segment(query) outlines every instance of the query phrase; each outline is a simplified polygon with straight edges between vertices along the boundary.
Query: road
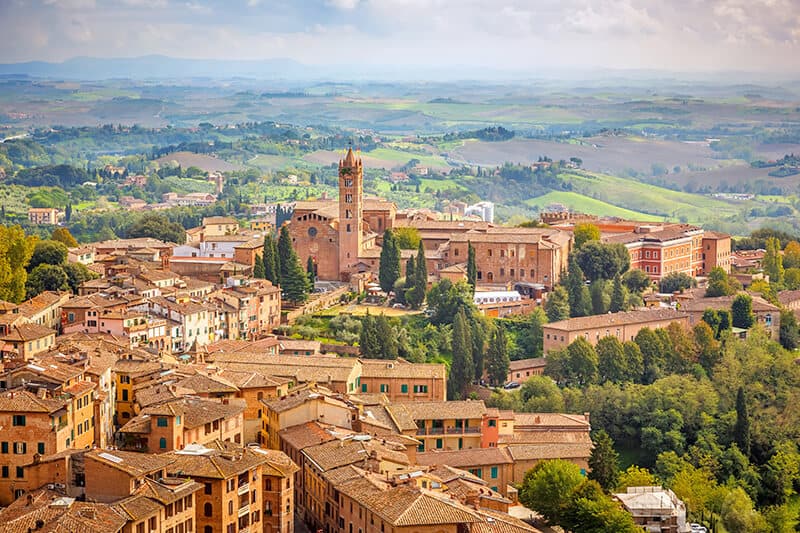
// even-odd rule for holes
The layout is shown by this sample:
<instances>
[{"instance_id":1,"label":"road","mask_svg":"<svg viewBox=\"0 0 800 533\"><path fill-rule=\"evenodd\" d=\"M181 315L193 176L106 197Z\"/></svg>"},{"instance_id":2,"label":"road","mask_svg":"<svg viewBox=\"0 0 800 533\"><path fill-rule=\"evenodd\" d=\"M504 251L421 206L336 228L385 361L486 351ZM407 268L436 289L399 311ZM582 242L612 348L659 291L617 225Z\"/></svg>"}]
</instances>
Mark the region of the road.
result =
<instances>
[{"instance_id":1,"label":"road","mask_svg":"<svg viewBox=\"0 0 800 533\"><path fill-rule=\"evenodd\" d=\"M1 140L0 139L0 143L3 143L9 140L24 138L28 136L27 132L22 134L7 137Z\"/></svg>"}]
</instances>

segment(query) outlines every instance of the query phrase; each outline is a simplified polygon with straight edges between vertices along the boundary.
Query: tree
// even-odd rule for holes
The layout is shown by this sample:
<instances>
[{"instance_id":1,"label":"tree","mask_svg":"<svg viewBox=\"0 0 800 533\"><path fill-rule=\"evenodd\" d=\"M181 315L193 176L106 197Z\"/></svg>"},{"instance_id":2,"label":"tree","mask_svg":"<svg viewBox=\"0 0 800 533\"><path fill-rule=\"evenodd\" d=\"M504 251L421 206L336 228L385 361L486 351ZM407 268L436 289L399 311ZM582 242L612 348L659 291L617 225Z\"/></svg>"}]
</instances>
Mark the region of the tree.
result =
<instances>
[{"instance_id":1,"label":"tree","mask_svg":"<svg viewBox=\"0 0 800 533\"><path fill-rule=\"evenodd\" d=\"M78 246L78 242L71 234L69 230L65 227L59 227L54 229L51 237L51 240L60 242L69 248L76 247Z\"/></svg>"},{"instance_id":2,"label":"tree","mask_svg":"<svg viewBox=\"0 0 800 533\"><path fill-rule=\"evenodd\" d=\"M421 238L420 234L418 229L410 226L396 227L392 231L400 249L405 249L412 250L418 248Z\"/></svg>"},{"instance_id":3,"label":"tree","mask_svg":"<svg viewBox=\"0 0 800 533\"><path fill-rule=\"evenodd\" d=\"M411 286L406 295L406 299L413 308L417 309L421 306L425 299L427 287L427 268L422 240L420 241L418 250L413 267L413 277L406 274L407 286Z\"/></svg>"},{"instance_id":4,"label":"tree","mask_svg":"<svg viewBox=\"0 0 800 533\"><path fill-rule=\"evenodd\" d=\"M629 487L646 486L653 486L658 485L658 482L653 474L648 469L632 465L626 470L620 473L617 488L618 491L623 492Z\"/></svg>"},{"instance_id":5,"label":"tree","mask_svg":"<svg viewBox=\"0 0 800 533\"><path fill-rule=\"evenodd\" d=\"M786 244L782 258L783 266L788 270L792 268L800 268L800 242L793 240Z\"/></svg>"},{"instance_id":6,"label":"tree","mask_svg":"<svg viewBox=\"0 0 800 533\"><path fill-rule=\"evenodd\" d=\"M634 524L633 517L616 502L603 492L602 487L594 480L585 480L570 496L568 501L564 503L560 525L565 529L570 531L592 533L639 533L642 529Z\"/></svg>"},{"instance_id":7,"label":"tree","mask_svg":"<svg viewBox=\"0 0 800 533\"><path fill-rule=\"evenodd\" d=\"M637 343L633 341L627 341L623 343L623 351L625 356L626 370L627 370L626 381L640 382L643 376L644 368L643 359L643 355Z\"/></svg>"},{"instance_id":8,"label":"tree","mask_svg":"<svg viewBox=\"0 0 800 533\"><path fill-rule=\"evenodd\" d=\"M522 323L522 327L517 332L516 341L517 353L522 353L524 358L537 358L543 356L543 344L544 338L543 331L543 327L547 320L547 316L541 307L536 307L532 312L527 315L526 320Z\"/></svg>"},{"instance_id":9,"label":"tree","mask_svg":"<svg viewBox=\"0 0 800 533\"><path fill-rule=\"evenodd\" d=\"M594 445L589 457L588 464L590 468L589 479L597 481L604 490L610 491L616 488L619 477L619 457L614 448L613 442L607 432L601 429L596 432L593 439Z\"/></svg>"},{"instance_id":10,"label":"tree","mask_svg":"<svg viewBox=\"0 0 800 533\"><path fill-rule=\"evenodd\" d=\"M599 241L601 237L599 228L593 224L589 223L579 223L574 226L573 232L575 249L579 249L585 243L589 241Z\"/></svg>"},{"instance_id":11,"label":"tree","mask_svg":"<svg viewBox=\"0 0 800 533\"><path fill-rule=\"evenodd\" d=\"M573 252L573 260L578 263L587 279L594 281L599 279L610 280L617 274L622 274L627 271L630 266L630 255L624 245L602 243L598 241L588 241L579 249Z\"/></svg>"},{"instance_id":12,"label":"tree","mask_svg":"<svg viewBox=\"0 0 800 533\"><path fill-rule=\"evenodd\" d=\"M387 294L393 290L395 282L400 278L400 249L392 231L387 228L384 232L379 264L379 282L382 290Z\"/></svg>"},{"instance_id":13,"label":"tree","mask_svg":"<svg viewBox=\"0 0 800 533\"><path fill-rule=\"evenodd\" d=\"M609 311L614 313L626 310L626 296L620 275L618 273L614 276L612 294L609 307Z\"/></svg>"},{"instance_id":14,"label":"tree","mask_svg":"<svg viewBox=\"0 0 800 533\"><path fill-rule=\"evenodd\" d=\"M272 235L268 233L265 237L263 251L262 260L264 272L264 278L268 280L274 285L276 286L280 284L280 268L276 242Z\"/></svg>"},{"instance_id":15,"label":"tree","mask_svg":"<svg viewBox=\"0 0 800 533\"><path fill-rule=\"evenodd\" d=\"M644 384L650 384L660 377L663 368L665 348L657 334L649 328L642 328L636 335L634 340L639 347L643 357L643 373L642 380Z\"/></svg>"},{"instance_id":16,"label":"tree","mask_svg":"<svg viewBox=\"0 0 800 533\"><path fill-rule=\"evenodd\" d=\"M182 244L186 242L186 233L184 228L180 224L170 221L164 213L150 212L144 214L127 227L125 233L128 238L143 238L147 237L173 243Z\"/></svg>"},{"instance_id":17,"label":"tree","mask_svg":"<svg viewBox=\"0 0 800 533\"><path fill-rule=\"evenodd\" d=\"M548 353L548 363L545 369L545 374L554 378L562 386L579 387L596 382L598 377L598 357L594 348L582 335L572 342L565 350L556 351Z\"/></svg>"},{"instance_id":18,"label":"tree","mask_svg":"<svg viewBox=\"0 0 800 533\"><path fill-rule=\"evenodd\" d=\"M736 291L736 287L734 287L729 279L728 274L720 267L714 267L709 274L706 292L706 297L714 297L730 295L734 294Z\"/></svg>"},{"instance_id":19,"label":"tree","mask_svg":"<svg viewBox=\"0 0 800 533\"><path fill-rule=\"evenodd\" d=\"M503 327L494 327L491 336L486 356L487 371L490 383L496 386L502 384L506 381L508 375L510 362L508 352L507 341Z\"/></svg>"},{"instance_id":20,"label":"tree","mask_svg":"<svg viewBox=\"0 0 800 533\"><path fill-rule=\"evenodd\" d=\"M600 279L593 281L589 289L592 306L592 313L596 315L599 314L604 314L609 311L610 303L610 297L606 290L606 281Z\"/></svg>"},{"instance_id":21,"label":"tree","mask_svg":"<svg viewBox=\"0 0 800 533\"><path fill-rule=\"evenodd\" d=\"M56 265L61 265L65 263L67 258L68 252L67 248L62 242L51 240L41 240L36 243L28 267L29 272L41 264Z\"/></svg>"},{"instance_id":22,"label":"tree","mask_svg":"<svg viewBox=\"0 0 800 533\"><path fill-rule=\"evenodd\" d=\"M526 412L563 412L565 407L564 400L561 390L553 380L546 376L534 375L523 383L519 391L520 398L523 403L523 410Z\"/></svg>"},{"instance_id":23,"label":"tree","mask_svg":"<svg viewBox=\"0 0 800 533\"><path fill-rule=\"evenodd\" d=\"M484 357L486 350L487 323L477 314L468 315L470 322L470 335L472 346L472 358L475 369L474 374L475 379L479 381L483 378L485 366Z\"/></svg>"},{"instance_id":24,"label":"tree","mask_svg":"<svg viewBox=\"0 0 800 533\"><path fill-rule=\"evenodd\" d=\"M380 341L378 337L375 319L368 313L361 319L361 330L359 336L359 351L362 356L366 358L377 358L380 353Z\"/></svg>"},{"instance_id":25,"label":"tree","mask_svg":"<svg viewBox=\"0 0 800 533\"><path fill-rule=\"evenodd\" d=\"M786 268L784 275L784 284L788 290L795 290L800 289L800 268L796 267Z\"/></svg>"},{"instance_id":26,"label":"tree","mask_svg":"<svg viewBox=\"0 0 800 533\"><path fill-rule=\"evenodd\" d=\"M766 524L762 516L754 509L752 500L742 488L738 487L733 487L725 498L722 505L720 514L722 522L728 532L733 533L757 533L765 530Z\"/></svg>"},{"instance_id":27,"label":"tree","mask_svg":"<svg viewBox=\"0 0 800 533\"><path fill-rule=\"evenodd\" d=\"M470 244L472 243L468 241L468 249L467 272L467 283L471 286L473 295L475 290L477 282L477 269L475 251L474 247Z\"/></svg>"},{"instance_id":28,"label":"tree","mask_svg":"<svg viewBox=\"0 0 800 533\"><path fill-rule=\"evenodd\" d=\"M630 379L623 344L616 336L607 336L600 339L596 346L596 350L598 358L599 380L601 383L609 381L616 383L620 383Z\"/></svg>"},{"instance_id":29,"label":"tree","mask_svg":"<svg viewBox=\"0 0 800 533\"><path fill-rule=\"evenodd\" d=\"M587 316L591 314L592 310L590 293L584 282L584 275L582 269L575 260L570 260L568 270L568 274L566 282L566 286L569 297L569 304L571 316L574 317Z\"/></svg>"},{"instance_id":30,"label":"tree","mask_svg":"<svg viewBox=\"0 0 800 533\"><path fill-rule=\"evenodd\" d=\"M255 258L254 268L253 273L253 277L257 279L265 279L265 270L263 258L261 254L257 254Z\"/></svg>"},{"instance_id":31,"label":"tree","mask_svg":"<svg viewBox=\"0 0 800 533\"><path fill-rule=\"evenodd\" d=\"M735 441L738 447L746 457L750 456L751 445L750 438L750 422L745 394L743 386L738 388L736 402L736 423L734 427L734 435Z\"/></svg>"},{"instance_id":32,"label":"tree","mask_svg":"<svg viewBox=\"0 0 800 533\"><path fill-rule=\"evenodd\" d=\"M316 280L314 257L310 256L307 258L306 271L310 287L313 287Z\"/></svg>"},{"instance_id":33,"label":"tree","mask_svg":"<svg viewBox=\"0 0 800 533\"><path fill-rule=\"evenodd\" d=\"M36 242L36 236L27 236L19 225L11 227L0 226L0 299L15 303L19 303L25 298L28 273L26 269L32 257Z\"/></svg>"},{"instance_id":34,"label":"tree","mask_svg":"<svg viewBox=\"0 0 800 533\"><path fill-rule=\"evenodd\" d=\"M712 329L705 321L701 321L693 327L694 342L697 348L698 357L698 361L709 376L712 370L719 360L721 354L720 350L721 346Z\"/></svg>"},{"instance_id":35,"label":"tree","mask_svg":"<svg viewBox=\"0 0 800 533\"><path fill-rule=\"evenodd\" d=\"M566 289L563 286L559 285L548 296L545 302L544 307L546 315L549 322L555 322L567 319L570 317L570 313L569 296Z\"/></svg>"},{"instance_id":36,"label":"tree","mask_svg":"<svg viewBox=\"0 0 800 533\"><path fill-rule=\"evenodd\" d=\"M696 283L694 278L682 272L673 272L661 279L660 286L660 292L665 293L672 293L684 290L693 287Z\"/></svg>"},{"instance_id":37,"label":"tree","mask_svg":"<svg viewBox=\"0 0 800 533\"><path fill-rule=\"evenodd\" d=\"M81 284L89 280L98 278L99 275L90 270L84 265L80 263L66 263L60 266L67 276L68 285L71 291L77 294Z\"/></svg>"},{"instance_id":38,"label":"tree","mask_svg":"<svg viewBox=\"0 0 800 533\"><path fill-rule=\"evenodd\" d=\"M647 274L643 271L639 269L631 269L624 273L621 279L631 293L640 293L652 286L652 282Z\"/></svg>"},{"instance_id":39,"label":"tree","mask_svg":"<svg viewBox=\"0 0 800 533\"><path fill-rule=\"evenodd\" d=\"M732 321L733 327L748 329L755 323L755 317L752 310L752 297L746 294L739 294L734 298L731 309Z\"/></svg>"},{"instance_id":40,"label":"tree","mask_svg":"<svg viewBox=\"0 0 800 533\"><path fill-rule=\"evenodd\" d=\"M800 457L796 444L789 440L785 440L775 445L775 452L767 462L764 475L764 485L768 501L779 505L787 502L795 493L794 486L800 479Z\"/></svg>"},{"instance_id":41,"label":"tree","mask_svg":"<svg viewBox=\"0 0 800 533\"><path fill-rule=\"evenodd\" d=\"M452 351L453 355L448 382L448 399L453 400L464 398L466 387L472 383L474 376L474 364L472 360L472 346L469 329L466 316L462 308L457 313L453 324L452 343Z\"/></svg>"},{"instance_id":42,"label":"tree","mask_svg":"<svg viewBox=\"0 0 800 533\"><path fill-rule=\"evenodd\" d=\"M395 360L398 355L398 344L397 337L390 324L388 317L381 313L375 320L374 324L375 328L375 332L379 346L377 358Z\"/></svg>"},{"instance_id":43,"label":"tree","mask_svg":"<svg viewBox=\"0 0 800 533\"><path fill-rule=\"evenodd\" d=\"M71 222L73 209L71 204L68 203L65 208L65 219L67 223Z\"/></svg>"},{"instance_id":44,"label":"tree","mask_svg":"<svg viewBox=\"0 0 800 533\"><path fill-rule=\"evenodd\" d=\"M800 334L796 317L792 310L785 309L781 311L780 317L779 340L780 344L787 350L796 350L800 345Z\"/></svg>"},{"instance_id":45,"label":"tree","mask_svg":"<svg viewBox=\"0 0 800 533\"><path fill-rule=\"evenodd\" d=\"M519 493L520 502L527 507L538 512L550 523L559 524L563 518L564 505L569 499L571 495L582 483L584 479L578 466L573 463L559 459L540 462L525 474Z\"/></svg>"},{"instance_id":46,"label":"tree","mask_svg":"<svg viewBox=\"0 0 800 533\"><path fill-rule=\"evenodd\" d=\"M764 273L768 275L771 283L781 284L783 282L784 272L783 259L781 254L780 241L776 238L767 238L765 254L762 261L762 266Z\"/></svg>"},{"instance_id":47,"label":"tree","mask_svg":"<svg viewBox=\"0 0 800 533\"><path fill-rule=\"evenodd\" d=\"M288 232L288 226L284 225L281 229L281 234L278 243L278 253L281 271L280 274L281 286L285 299L296 304L306 302L310 290L310 286L307 274L304 270L296 253L292 245L290 236Z\"/></svg>"},{"instance_id":48,"label":"tree","mask_svg":"<svg viewBox=\"0 0 800 533\"><path fill-rule=\"evenodd\" d=\"M67 276L63 269L58 265L43 264L42 263L31 271L28 276L26 286L26 297L31 298L45 291L60 291L69 289L68 280Z\"/></svg>"},{"instance_id":49,"label":"tree","mask_svg":"<svg viewBox=\"0 0 800 533\"><path fill-rule=\"evenodd\" d=\"M452 324L455 318L456 313L462 308L469 317L475 314L476 310L470 290L470 287L463 281L453 284L449 279L445 278L433 285L428 295L428 307L432 313L430 317L431 323L435 325L448 324Z\"/></svg>"}]
</instances>

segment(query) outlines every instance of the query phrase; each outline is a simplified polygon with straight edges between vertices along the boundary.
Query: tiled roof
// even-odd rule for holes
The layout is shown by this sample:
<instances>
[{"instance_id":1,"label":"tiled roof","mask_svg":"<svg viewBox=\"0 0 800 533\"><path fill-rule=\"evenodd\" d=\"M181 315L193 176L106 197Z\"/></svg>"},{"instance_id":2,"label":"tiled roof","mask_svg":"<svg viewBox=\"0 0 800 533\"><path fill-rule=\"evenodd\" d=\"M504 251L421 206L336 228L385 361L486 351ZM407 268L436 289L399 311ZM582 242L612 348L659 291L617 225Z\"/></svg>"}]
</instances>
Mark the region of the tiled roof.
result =
<instances>
[{"instance_id":1,"label":"tiled roof","mask_svg":"<svg viewBox=\"0 0 800 533\"><path fill-rule=\"evenodd\" d=\"M242 370L246 369L261 372L268 375L291 378L296 382L316 382L322 384L333 382L343 382L350 378L355 367L361 364L358 359L350 358L339 358L320 356L311 356L271 355L254 352L238 351L234 353L209 353L206 357L206 361L213 361L217 366Z\"/></svg>"},{"instance_id":2,"label":"tiled roof","mask_svg":"<svg viewBox=\"0 0 800 533\"><path fill-rule=\"evenodd\" d=\"M386 406L387 413L390 417L399 431L417 431L417 424L410 410L408 409L406 404L394 403Z\"/></svg>"},{"instance_id":3,"label":"tiled roof","mask_svg":"<svg viewBox=\"0 0 800 533\"><path fill-rule=\"evenodd\" d=\"M730 296L725 296L705 298L700 298L693 300L688 300L681 305L681 310L688 312L694 312L703 311L708 308L717 309L730 309L736 296L735 294ZM770 303L761 297L752 294L752 310L755 312L779 312L780 308Z\"/></svg>"},{"instance_id":4,"label":"tiled roof","mask_svg":"<svg viewBox=\"0 0 800 533\"><path fill-rule=\"evenodd\" d=\"M0 511L0 521L3 533L29 533L33 531L44 533L119 533L128 521L111 506L106 504L79 502L71 498L67 498L61 493L44 489L39 489L19 498L8 507Z\"/></svg>"},{"instance_id":5,"label":"tiled roof","mask_svg":"<svg viewBox=\"0 0 800 533\"><path fill-rule=\"evenodd\" d=\"M332 397L330 394L318 389L306 389L276 398L263 399L261 403L272 411L279 413L287 411L297 407L309 401L321 401L345 408L348 406L344 402Z\"/></svg>"},{"instance_id":6,"label":"tiled roof","mask_svg":"<svg viewBox=\"0 0 800 533\"><path fill-rule=\"evenodd\" d=\"M52 413L62 409L66 409L68 403L68 399L42 399L33 394L26 391L10 391L0 394L0 412L7 412L30 413L34 412L43 413Z\"/></svg>"},{"instance_id":7,"label":"tiled roof","mask_svg":"<svg viewBox=\"0 0 800 533\"><path fill-rule=\"evenodd\" d=\"M8 333L2 337L3 340L10 341L18 341L25 342L31 340L35 340L44 338L50 335L55 335L56 332L45 326L33 323L24 323L12 327Z\"/></svg>"},{"instance_id":8,"label":"tiled roof","mask_svg":"<svg viewBox=\"0 0 800 533\"><path fill-rule=\"evenodd\" d=\"M144 408L139 416L147 415L151 416L183 416L183 425L187 428L194 428L216 420L232 418L241 414L245 408L244 400L233 399L223 402L192 397L181 397Z\"/></svg>"},{"instance_id":9,"label":"tiled roof","mask_svg":"<svg viewBox=\"0 0 800 533\"><path fill-rule=\"evenodd\" d=\"M549 444L513 444L506 447L506 448L514 461L527 460L531 460L583 458L584 459L588 458L591 452L591 444L577 443L551 443Z\"/></svg>"},{"instance_id":10,"label":"tiled roof","mask_svg":"<svg viewBox=\"0 0 800 533\"><path fill-rule=\"evenodd\" d=\"M337 439L334 435L319 423L315 422L306 422L308 423L290 427L279 432L280 438L293 448L299 451L307 447L321 444Z\"/></svg>"},{"instance_id":11,"label":"tiled roof","mask_svg":"<svg viewBox=\"0 0 800 533\"><path fill-rule=\"evenodd\" d=\"M513 517L508 514L485 508L476 509L477 514L481 516L484 520L470 525L470 533L542 533L538 529L517 518Z\"/></svg>"},{"instance_id":12,"label":"tiled roof","mask_svg":"<svg viewBox=\"0 0 800 533\"><path fill-rule=\"evenodd\" d=\"M160 511L162 507L158 502L144 495L133 495L129 497L114 503L113 506L120 514L130 521L139 521L157 515Z\"/></svg>"},{"instance_id":13,"label":"tiled roof","mask_svg":"<svg viewBox=\"0 0 800 533\"><path fill-rule=\"evenodd\" d=\"M236 386L220 376L211 376L199 373L185 378L177 383L176 386L192 390L196 393L200 394L223 393L235 393L239 390Z\"/></svg>"},{"instance_id":14,"label":"tiled roof","mask_svg":"<svg viewBox=\"0 0 800 533\"><path fill-rule=\"evenodd\" d=\"M285 384L292 380L285 378L268 376L258 372L252 371L239 371L231 369L222 369L216 376L225 379L240 389L247 389L273 387Z\"/></svg>"},{"instance_id":15,"label":"tiled roof","mask_svg":"<svg viewBox=\"0 0 800 533\"><path fill-rule=\"evenodd\" d=\"M86 451L85 460L95 460L110 467L117 469L126 473L133 477L140 477L160 471L172 463L174 459L165 454L155 454L117 450L98 450Z\"/></svg>"},{"instance_id":16,"label":"tiled roof","mask_svg":"<svg viewBox=\"0 0 800 533\"><path fill-rule=\"evenodd\" d=\"M572 318L543 325L546 330L573 331L606 327L617 327L622 325L639 324L668 320L678 320L687 318L686 313L670 309L662 309L655 308L647 310L640 310Z\"/></svg>"},{"instance_id":17,"label":"tiled roof","mask_svg":"<svg viewBox=\"0 0 800 533\"><path fill-rule=\"evenodd\" d=\"M175 388L161 384L145 388L136 391L135 399L139 406L143 408L155 404L178 398L192 392L188 390Z\"/></svg>"},{"instance_id":18,"label":"tiled roof","mask_svg":"<svg viewBox=\"0 0 800 533\"><path fill-rule=\"evenodd\" d=\"M331 469L349 465L357 465L362 464L370 458L370 454L374 452L379 459L401 465L409 465L410 462L403 446L385 444L377 438L368 438L368 440L357 440L360 436L350 436L303 449L302 453L324 472Z\"/></svg>"},{"instance_id":19,"label":"tiled roof","mask_svg":"<svg viewBox=\"0 0 800 533\"><path fill-rule=\"evenodd\" d=\"M361 360L362 366L362 377L366 377L370 378L374 377L424 379L428 378L435 379L444 379L446 374L445 364L421 363L412 363L399 359L393 362L369 360Z\"/></svg>"},{"instance_id":20,"label":"tiled roof","mask_svg":"<svg viewBox=\"0 0 800 533\"><path fill-rule=\"evenodd\" d=\"M264 475L268 475L284 477L288 477L298 471L299 467L282 451L267 449L259 447L250 448L255 453L265 457L267 461L264 465Z\"/></svg>"},{"instance_id":21,"label":"tiled roof","mask_svg":"<svg viewBox=\"0 0 800 533\"><path fill-rule=\"evenodd\" d=\"M793 302L800 301L800 290L787 290L778 292L777 297L779 302L784 306L789 304Z\"/></svg>"},{"instance_id":22,"label":"tiled roof","mask_svg":"<svg viewBox=\"0 0 800 533\"><path fill-rule=\"evenodd\" d=\"M190 479L186 478L167 477L157 481L148 478L144 478L144 484L140 486L137 492L140 495L157 501L163 504L168 504L193 493L204 486Z\"/></svg>"},{"instance_id":23,"label":"tiled roof","mask_svg":"<svg viewBox=\"0 0 800 533\"><path fill-rule=\"evenodd\" d=\"M200 453L191 453L188 446L185 450L169 452L165 455L174 460L167 468L169 473L183 476L219 479L224 479L240 474L269 461L268 457L247 448L240 448L232 451L207 448L200 448Z\"/></svg>"},{"instance_id":24,"label":"tiled roof","mask_svg":"<svg viewBox=\"0 0 800 533\"><path fill-rule=\"evenodd\" d=\"M19 305L19 313L29 317L38 313L47 308L56 304L66 297L68 297L70 293L65 291L45 291Z\"/></svg>"},{"instance_id":25,"label":"tiled roof","mask_svg":"<svg viewBox=\"0 0 800 533\"><path fill-rule=\"evenodd\" d=\"M478 448L444 451L430 451L417 454L417 462L421 465L446 465L458 468L468 468L474 465L478 466L487 465L511 464L512 461L505 449L494 447L488 448Z\"/></svg>"},{"instance_id":26,"label":"tiled roof","mask_svg":"<svg viewBox=\"0 0 800 533\"><path fill-rule=\"evenodd\" d=\"M440 401L400 402L391 405L403 405L410 415L415 421L437 419L469 419L482 418L487 411L487 408L482 400L463 400L461 401Z\"/></svg>"},{"instance_id":27,"label":"tiled roof","mask_svg":"<svg viewBox=\"0 0 800 533\"><path fill-rule=\"evenodd\" d=\"M565 428L589 431L590 427L590 423L585 416L576 414L556 413L514 413L515 427L528 426L536 428L547 429Z\"/></svg>"}]
</instances>

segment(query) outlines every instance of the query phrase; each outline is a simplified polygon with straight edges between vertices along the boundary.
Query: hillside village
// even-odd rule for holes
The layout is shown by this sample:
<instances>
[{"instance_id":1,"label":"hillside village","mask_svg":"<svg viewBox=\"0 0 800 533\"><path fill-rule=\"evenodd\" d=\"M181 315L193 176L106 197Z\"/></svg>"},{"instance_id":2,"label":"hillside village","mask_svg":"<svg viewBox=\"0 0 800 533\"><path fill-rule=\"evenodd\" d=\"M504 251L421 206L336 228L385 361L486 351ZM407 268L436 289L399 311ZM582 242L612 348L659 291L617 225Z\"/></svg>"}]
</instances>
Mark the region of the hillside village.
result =
<instances>
[{"instance_id":1,"label":"hillside village","mask_svg":"<svg viewBox=\"0 0 800 533\"><path fill-rule=\"evenodd\" d=\"M46 290L23 302L0 304L0 425L5 429L0 458L0 520L17 532L65 524L69 531L190 533L295 531L299 521L316 531L376 531L533 532L531 511L521 505L519 491L528 472L540 463L561 458L590 473L592 413L522 412L487 405L494 384L501 395L542 374L565 380L575 377L547 369L578 343L599 344L609 337L633 342L644 329L693 328L712 312L726 314L747 294L753 321L745 328L734 319L731 332L744 339L752 326L778 340L783 309L800 309L798 291L777 293L780 306L743 290L765 280L750 268L765 258L731 252L731 236L686 224L630 221L561 212L543 214L541 227L510 228L487 221L447 219L425 211L399 209L389 201L363 197L361 160L352 150L339 162L339 200L296 201L290 220L277 229L274 216L243 229L234 217L206 217L179 245L147 237L87 243L69 248L67 262L81 264L96 275L69 291ZM453 389L454 365L370 357L360 346L291 337L282 327L360 294L376 316L391 309L389 297L424 271L422 296L441 282L475 287L470 304L484 317L526 316L546 309L575 271L570 258L586 225L600 232L591 242L625 251L630 271L639 271L647 288L637 305L586 316L563 316L542 325L540 355L506 361L499 371L474 376L460 389ZM661 532L689 532L685 505L668 489L644 485L616 495L615 501L642 526L658 520ZM295 299L263 272L272 232L288 232L295 259L313 280ZM398 250L398 272L386 292L378 281L387 237L399 228L412 228L420 237L418 250ZM678 274L692 280L690 286L660 292L651 288ZM719 276L745 287L712 297L709 288ZM397 306L402 312L423 307L408 301ZM427 314L438 313L429 300ZM651 508L654 493L661 507Z\"/></svg>"}]
</instances>

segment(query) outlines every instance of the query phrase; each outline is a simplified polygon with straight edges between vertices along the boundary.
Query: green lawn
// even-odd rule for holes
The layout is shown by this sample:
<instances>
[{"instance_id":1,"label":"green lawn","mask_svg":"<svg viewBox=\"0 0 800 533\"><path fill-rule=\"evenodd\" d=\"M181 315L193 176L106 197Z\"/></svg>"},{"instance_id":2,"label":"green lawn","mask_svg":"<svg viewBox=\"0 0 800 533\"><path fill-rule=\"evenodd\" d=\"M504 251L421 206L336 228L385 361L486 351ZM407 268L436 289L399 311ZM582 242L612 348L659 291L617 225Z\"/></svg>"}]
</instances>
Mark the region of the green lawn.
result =
<instances>
[{"instance_id":1,"label":"green lawn","mask_svg":"<svg viewBox=\"0 0 800 533\"><path fill-rule=\"evenodd\" d=\"M257 167L263 170L281 170L292 164L296 161L289 157L277 155L260 154L246 162L249 165Z\"/></svg>"},{"instance_id":2,"label":"green lawn","mask_svg":"<svg viewBox=\"0 0 800 533\"><path fill-rule=\"evenodd\" d=\"M422 166L433 167L449 167L441 156L414 151L408 151L384 147L380 147L368 152L363 153L374 158L389 161L400 163L407 163L410 159L415 159L419 160Z\"/></svg>"},{"instance_id":3,"label":"green lawn","mask_svg":"<svg viewBox=\"0 0 800 533\"><path fill-rule=\"evenodd\" d=\"M554 191L541 196L530 199L525 202L529 206L542 209L552 203L558 203L563 204L573 211L594 215L605 216L611 216L635 220L661 220L664 218L619 207L578 193L565 191Z\"/></svg>"}]
</instances>

